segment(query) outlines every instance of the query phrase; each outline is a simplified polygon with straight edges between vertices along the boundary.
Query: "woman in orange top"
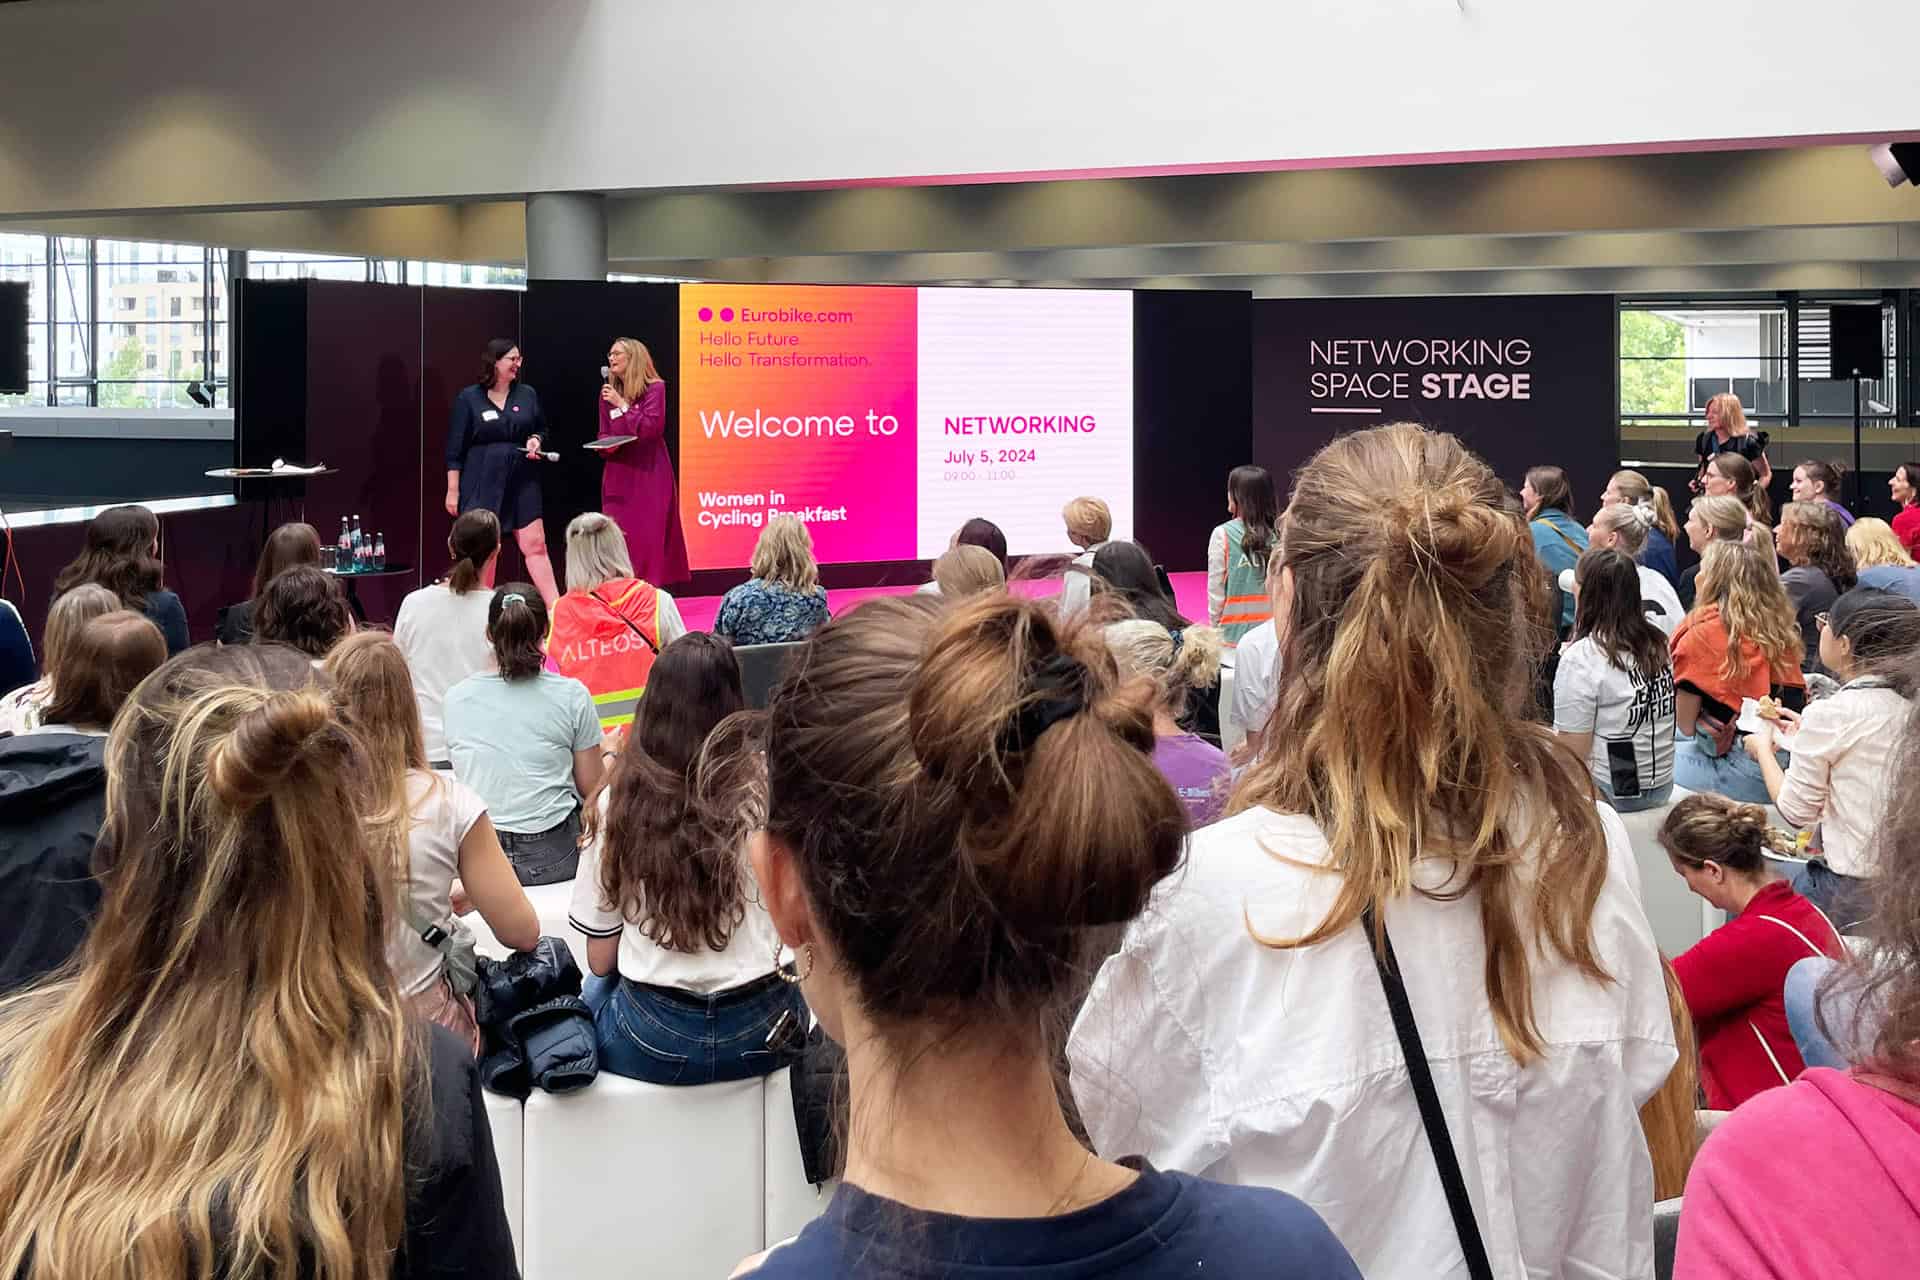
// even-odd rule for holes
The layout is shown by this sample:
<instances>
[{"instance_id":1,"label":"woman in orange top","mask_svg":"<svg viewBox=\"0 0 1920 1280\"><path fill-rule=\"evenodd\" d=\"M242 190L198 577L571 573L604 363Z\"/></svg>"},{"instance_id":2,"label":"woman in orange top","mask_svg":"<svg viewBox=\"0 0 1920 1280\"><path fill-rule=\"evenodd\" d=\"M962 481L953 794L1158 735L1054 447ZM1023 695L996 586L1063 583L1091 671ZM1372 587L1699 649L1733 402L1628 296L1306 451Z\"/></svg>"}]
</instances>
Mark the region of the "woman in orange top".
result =
<instances>
[{"instance_id":1,"label":"woman in orange top","mask_svg":"<svg viewBox=\"0 0 1920 1280\"><path fill-rule=\"evenodd\" d=\"M1771 802L1758 764L1737 744L1734 726L1744 698L1772 697L1797 712L1804 703L1803 644L1795 616L1768 552L1740 543L1715 541L1706 547L1697 581L1697 604L1673 635L1677 733L1674 782L1690 790L1716 793L1744 802L1764 805Z\"/></svg>"}]
</instances>

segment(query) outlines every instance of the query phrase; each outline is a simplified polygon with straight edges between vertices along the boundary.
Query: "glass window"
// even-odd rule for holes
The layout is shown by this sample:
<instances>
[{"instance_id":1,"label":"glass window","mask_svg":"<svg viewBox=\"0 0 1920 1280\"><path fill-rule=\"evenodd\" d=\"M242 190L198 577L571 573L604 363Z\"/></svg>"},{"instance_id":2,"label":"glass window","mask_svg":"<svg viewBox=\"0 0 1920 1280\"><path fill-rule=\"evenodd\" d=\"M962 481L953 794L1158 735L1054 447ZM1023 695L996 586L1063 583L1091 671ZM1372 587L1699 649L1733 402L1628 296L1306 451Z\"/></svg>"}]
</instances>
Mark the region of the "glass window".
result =
<instances>
[{"instance_id":1,"label":"glass window","mask_svg":"<svg viewBox=\"0 0 1920 1280\"><path fill-rule=\"evenodd\" d=\"M524 289L526 282L525 269L485 265L419 261L409 261L406 265L406 278L409 283L440 287L460 287Z\"/></svg>"},{"instance_id":2,"label":"glass window","mask_svg":"<svg viewBox=\"0 0 1920 1280\"><path fill-rule=\"evenodd\" d=\"M249 251L247 258L247 276L254 279L285 280L308 278L356 281L369 280L368 260L361 258L271 250Z\"/></svg>"},{"instance_id":3,"label":"glass window","mask_svg":"<svg viewBox=\"0 0 1920 1280\"><path fill-rule=\"evenodd\" d=\"M1739 396L1750 418L1785 421L1787 413L1787 311L1784 303L1723 306L1642 304L1622 307L1619 317L1620 363L1620 412L1623 422L1702 421L1706 403L1714 395L1731 392Z\"/></svg>"},{"instance_id":4,"label":"glass window","mask_svg":"<svg viewBox=\"0 0 1920 1280\"><path fill-rule=\"evenodd\" d=\"M0 281L25 283L28 287L28 389L25 394L0 394L0 406L20 406L47 403L48 355L47 297L49 245L45 236L0 232Z\"/></svg>"}]
</instances>

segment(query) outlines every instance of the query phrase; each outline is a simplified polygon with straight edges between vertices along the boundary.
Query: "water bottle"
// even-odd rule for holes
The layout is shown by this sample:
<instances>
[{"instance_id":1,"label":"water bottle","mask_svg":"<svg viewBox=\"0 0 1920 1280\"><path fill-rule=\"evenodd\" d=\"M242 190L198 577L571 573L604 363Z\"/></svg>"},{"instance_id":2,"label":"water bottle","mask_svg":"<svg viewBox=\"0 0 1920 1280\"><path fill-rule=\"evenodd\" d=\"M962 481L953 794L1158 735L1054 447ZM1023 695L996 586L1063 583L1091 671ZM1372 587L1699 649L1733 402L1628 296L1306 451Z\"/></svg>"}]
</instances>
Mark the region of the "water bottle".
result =
<instances>
[{"instance_id":1,"label":"water bottle","mask_svg":"<svg viewBox=\"0 0 1920 1280\"><path fill-rule=\"evenodd\" d=\"M352 543L348 517L344 514L341 518L341 527L336 546L336 566L339 572L350 572L352 567Z\"/></svg>"},{"instance_id":2,"label":"water bottle","mask_svg":"<svg viewBox=\"0 0 1920 1280\"><path fill-rule=\"evenodd\" d=\"M374 544L374 569L379 570L384 570L386 566L386 550L383 533L376 533Z\"/></svg>"},{"instance_id":3,"label":"water bottle","mask_svg":"<svg viewBox=\"0 0 1920 1280\"><path fill-rule=\"evenodd\" d=\"M354 570L358 571L366 568L367 550L362 527L361 517L356 513L352 518L351 530Z\"/></svg>"}]
</instances>

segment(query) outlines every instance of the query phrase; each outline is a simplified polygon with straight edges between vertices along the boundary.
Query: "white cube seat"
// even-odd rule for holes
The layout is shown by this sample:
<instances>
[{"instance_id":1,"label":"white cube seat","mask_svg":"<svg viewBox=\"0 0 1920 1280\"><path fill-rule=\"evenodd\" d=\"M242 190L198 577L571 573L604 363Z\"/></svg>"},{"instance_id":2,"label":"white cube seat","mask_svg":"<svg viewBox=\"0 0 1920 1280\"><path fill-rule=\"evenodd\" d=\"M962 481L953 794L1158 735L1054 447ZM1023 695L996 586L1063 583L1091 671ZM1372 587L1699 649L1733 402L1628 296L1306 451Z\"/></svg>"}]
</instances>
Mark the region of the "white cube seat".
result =
<instances>
[{"instance_id":1,"label":"white cube seat","mask_svg":"<svg viewBox=\"0 0 1920 1280\"><path fill-rule=\"evenodd\" d=\"M524 1274L528 1280L562 1280L590 1276L712 1277L728 1275L739 1262L765 1247L765 1086L761 1079L688 1087L655 1086L603 1072L589 1089L559 1097L536 1090L525 1106Z\"/></svg>"},{"instance_id":2,"label":"white cube seat","mask_svg":"<svg viewBox=\"0 0 1920 1280\"><path fill-rule=\"evenodd\" d=\"M502 1184L504 1205L515 1246L516 1265L524 1267L524 1169L524 1104L510 1097L484 1090L483 1097Z\"/></svg>"}]
</instances>

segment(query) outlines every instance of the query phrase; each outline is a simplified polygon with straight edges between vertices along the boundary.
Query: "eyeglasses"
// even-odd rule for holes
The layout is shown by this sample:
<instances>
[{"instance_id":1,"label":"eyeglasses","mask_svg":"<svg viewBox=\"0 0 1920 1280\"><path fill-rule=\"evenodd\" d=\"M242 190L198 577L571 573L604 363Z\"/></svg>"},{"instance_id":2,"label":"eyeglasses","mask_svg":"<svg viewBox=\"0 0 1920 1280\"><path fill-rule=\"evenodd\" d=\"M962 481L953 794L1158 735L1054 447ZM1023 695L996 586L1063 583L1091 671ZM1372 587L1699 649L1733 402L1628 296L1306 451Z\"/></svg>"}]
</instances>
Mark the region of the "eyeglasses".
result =
<instances>
[{"instance_id":1,"label":"eyeglasses","mask_svg":"<svg viewBox=\"0 0 1920 1280\"><path fill-rule=\"evenodd\" d=\"M1831 624L1831 614L1827 612L1817 613L1815 618L1816 626L1821 629L1829 629Z\"/></svg>"}]
</instances>

